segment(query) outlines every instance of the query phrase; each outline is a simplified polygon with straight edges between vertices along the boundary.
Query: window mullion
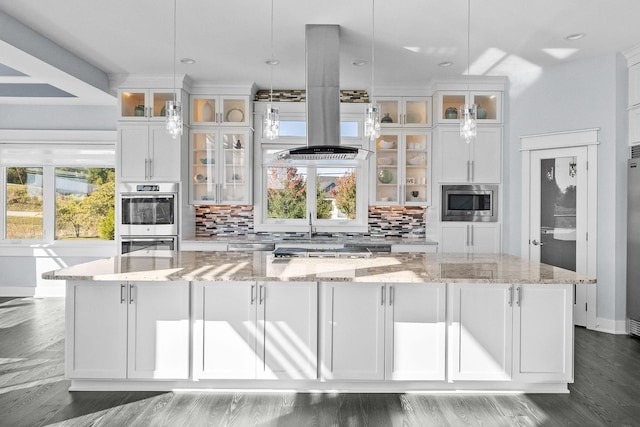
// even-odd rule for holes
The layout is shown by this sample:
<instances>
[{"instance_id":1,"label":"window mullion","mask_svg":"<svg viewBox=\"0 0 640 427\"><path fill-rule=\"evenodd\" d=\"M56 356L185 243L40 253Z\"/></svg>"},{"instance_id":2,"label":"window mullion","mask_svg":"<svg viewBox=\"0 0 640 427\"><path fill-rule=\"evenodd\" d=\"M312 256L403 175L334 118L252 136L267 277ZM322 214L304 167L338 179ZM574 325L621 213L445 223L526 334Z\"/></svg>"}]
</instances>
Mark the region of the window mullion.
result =
<instances>
[{"instance_id":1,"label":"window mullion","mask_svg":"<svg viewBox=\"0 0 640 427\"><path fill-rule=\"evenodd\" d=\"M5 166L1 166L0 169L0 187L0 197L2 201L2 214L0 218L0 225L1 229L0 234L0 240L6 240L6 226L7 204L6 191L7 181L6 176L7 170Z\"/></svg>"},{"instance_id":2,"label":"window mullion","mask_svg":"<svg viewBox=\"0 0 640 427\"><path fill-rule=\"evenodd\" d=\"M43 240L48 243L52 243L55 239L54 235L55 231L56 212L55 211L55 166L44 166L43 169Z\"/></svg>"}]
</instances>

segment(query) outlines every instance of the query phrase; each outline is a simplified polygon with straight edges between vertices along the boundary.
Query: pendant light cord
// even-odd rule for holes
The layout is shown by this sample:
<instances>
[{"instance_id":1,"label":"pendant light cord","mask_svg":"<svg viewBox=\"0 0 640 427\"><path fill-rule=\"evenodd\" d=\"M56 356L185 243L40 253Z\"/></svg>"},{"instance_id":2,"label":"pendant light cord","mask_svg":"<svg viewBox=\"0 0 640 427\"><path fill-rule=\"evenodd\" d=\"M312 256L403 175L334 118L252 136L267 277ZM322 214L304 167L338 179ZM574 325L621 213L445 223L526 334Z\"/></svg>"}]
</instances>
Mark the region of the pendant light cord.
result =
<instances>
[{"instance_id":1,"label":"pendant light cord","mask_svg":"<svg viewBox=\"0 0 640 427\"><path fill-rule=\"evenodd\" d=\"M177 0L174 0L173 21L173 94L174 102L178 101L177 100L176 89L176 47L177 41L176 43L177 38L176 34L177 30L176 31L177 25L177 17L176 19L177 11Z\"/></svg>"},{"instance_id":2,"label":"pendant light cord","mask_svg":"<svg viewBox=\"0 0 640 427\"><path fill-rule=\"evenodd\" d=\"M273 72L274 62L273 64L274 58L274 0L271 0L271 15L270 20L271 24L270 31L270 73L270 89L269 102L272 103L273 101Z\"/></svg>"},{"instance_id":3,"label":"pendant light cord","mask_svg":"<svg viewBox=\"0 0 640 427\"><path fill-rule=\"evenodd\" d=\"M372 33L371 54L371 89L370 102L373 106L374 85L375 79L374 81L375 73L375 36L375 0L372 0L372 22L371 29Z\"/></svg>"},{"instance_id":4,"label":"pendant light cord","mask_svg":"<svg viewBox=\"0 0 640 427\"><path fill-rule=\"evenodd\" d=\"M467 16L467 80L468 88L469 102L471 101L470 96L470 15L471 17L470 4L471 0L466 0L468 1Z\"/></svg>"}]
</instances>

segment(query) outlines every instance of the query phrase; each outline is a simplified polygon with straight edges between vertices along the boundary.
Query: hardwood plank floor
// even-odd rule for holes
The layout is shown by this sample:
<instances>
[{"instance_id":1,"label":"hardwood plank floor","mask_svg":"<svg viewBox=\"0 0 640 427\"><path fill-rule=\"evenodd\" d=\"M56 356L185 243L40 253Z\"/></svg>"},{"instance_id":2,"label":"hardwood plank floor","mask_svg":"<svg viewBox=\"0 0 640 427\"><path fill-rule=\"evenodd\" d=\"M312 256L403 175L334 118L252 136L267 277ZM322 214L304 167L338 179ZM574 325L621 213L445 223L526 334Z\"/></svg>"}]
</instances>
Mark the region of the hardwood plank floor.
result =
<instances>
[{"instance_id":1,"label":"hardwood plank floor","mask_svg":"<svg viewBox=\"0 0 640 427\"><path fill-rule=\"evenodd\" d=\"M133 392L68 392L69 382L64 379L64 299L0 298L0 427L67 426L241 426L385 426L640 426L640 346L640 340L624 336L616 336L576 328L575 382L569 395L535 395L486 394L479 395L425 394L246 393L181 392L177 393Z\"/></svg>"}]
</instances>

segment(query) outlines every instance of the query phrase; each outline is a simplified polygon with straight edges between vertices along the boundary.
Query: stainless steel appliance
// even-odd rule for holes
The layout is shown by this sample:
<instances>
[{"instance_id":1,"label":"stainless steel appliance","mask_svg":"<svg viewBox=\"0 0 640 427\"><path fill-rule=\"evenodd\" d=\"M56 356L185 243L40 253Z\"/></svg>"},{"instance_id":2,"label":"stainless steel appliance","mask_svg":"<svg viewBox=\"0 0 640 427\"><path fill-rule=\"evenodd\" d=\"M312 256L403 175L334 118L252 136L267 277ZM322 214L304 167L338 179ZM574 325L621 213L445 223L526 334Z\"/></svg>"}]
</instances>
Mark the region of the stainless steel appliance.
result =
<instances>
[{"instance_id":1,"label":"stainless steel appliance","mask_svg":"<svg viewBox=\"0 0 640 427\"><path fill-rule=\"evenodd\" d=\"M281 258L304 257L304 258L315 257L342 258L368 258L373 254L368 248L362 247L323 248L311 248L289 247L281 247L274 250L273 253L274 257Z\"/></svg>"},{"instance_id":2,"label":"stainless steel appliance","mask_svg":"<svg viewBox=\"0 0 640 427\"><path fill-rule=\"evenodd\" d=\"M176 251L178 247L178 183L122 183L119 188L120 210L118 229L120 244L120 252L123 254L142 251L148 252L153 251Z\"/></svg>"},{"instance_id":3,"label":"stainless steel appliance","mask_svg":"<svg viewBox=\"0 0 640 427\"><path fill-rule=\"evenodd\" d=\"M629 332L633 335L640 336L640 265L637 260L640 260L640 158L633 158L628 161L628 185L627 226L627 316L629 319Z\"/></svg>"},{"instance_id":4,"label":"stainless steel appliance","mask_svg":"<svg viewBox=\"0 0 640 427\"><path fill-rule=\"evenodd\" d=\"M174 236L178 234L178 183L123 183L120 187L120 204L121 210L119 228L119 234L123 236L142 236L151 235Z\"/></svg>"},{"instance_id":5,"label":"stainless steel appliance","mask_svg":"<svg viewBox=\"0 0 640 427\"><path fill-rule=\"evenodd\" d=\"M177 236L125 236L120 239L121 245L121 253L124 254L141 251L149 252L154 251L176 251L178 242Z\"/></svg>"},{"instance_id":6,"label":"stainless steel appliance","mask_svg":"<svg viewBox=\"0 0 640 427\"><path fill-rule=\"evenodd\" d=\"M442 213L441 217L442 221L462 221L485 222L496 222L498 218L497 206L498 190L498 185L442 185Z\"/></svg>"}]
</instances>

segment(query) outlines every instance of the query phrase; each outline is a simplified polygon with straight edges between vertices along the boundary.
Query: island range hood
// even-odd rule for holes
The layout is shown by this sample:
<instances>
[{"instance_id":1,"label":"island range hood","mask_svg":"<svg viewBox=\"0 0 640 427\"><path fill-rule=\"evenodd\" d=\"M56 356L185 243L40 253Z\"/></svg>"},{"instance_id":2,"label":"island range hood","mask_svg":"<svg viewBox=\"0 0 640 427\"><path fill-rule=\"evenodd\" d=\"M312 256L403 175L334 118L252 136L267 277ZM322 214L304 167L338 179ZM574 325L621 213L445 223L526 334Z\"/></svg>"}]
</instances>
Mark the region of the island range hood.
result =
<instances>
[{"instance_id":1,"label":"island range hood","mask_svg":"<svg viewBox=\"0 0 640 427\"><path fill-rule=\"evenodd\" d=\"M340 145L340 103L339 70L340 66L339 55L339 25L317 25L307 24L305 28L306 44L306 97L307 129L307 146L286 150L276 153L276 157L281 160L323 161L328 160L366 160L371 152L361 148Z\"/></svg>"}]
</instances>

